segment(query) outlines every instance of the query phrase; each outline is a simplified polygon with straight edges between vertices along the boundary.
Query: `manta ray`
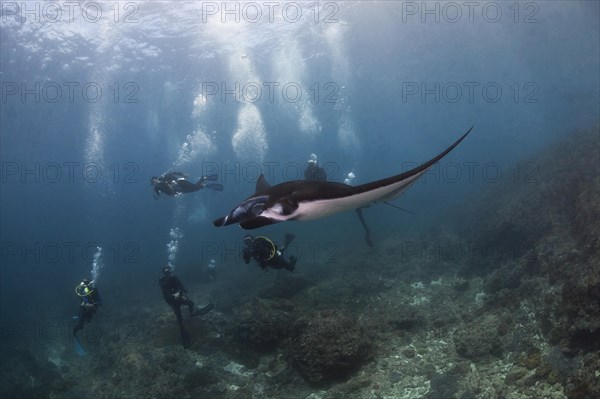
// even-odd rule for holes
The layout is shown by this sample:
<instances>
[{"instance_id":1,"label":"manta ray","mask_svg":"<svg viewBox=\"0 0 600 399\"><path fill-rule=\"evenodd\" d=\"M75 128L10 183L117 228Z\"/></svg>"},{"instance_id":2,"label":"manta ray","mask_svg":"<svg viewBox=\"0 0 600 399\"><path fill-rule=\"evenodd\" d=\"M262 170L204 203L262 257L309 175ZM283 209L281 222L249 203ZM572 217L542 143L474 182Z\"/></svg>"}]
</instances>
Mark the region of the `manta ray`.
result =
<instances>
[{"instance_id":1,"label":"manta ray","mask_svg":"<svg viewBox=\"0 0 600 399\"><path fill-rule=\"evenodd\" d=\"M382 179L356 186L352 186L338 182L295 180L270 186L262 173L259 177L256 184L256 192L234 208L229 214L213 221L214 226L224 226L237 223L244 229L253 229L289 220L306 221L319 219L340 212L357 209L376 202L386 202L399 196L426 171L456 147L471 131L472 127L445 150L430 160L406 172Z\"/></svg>"}]
</instances>

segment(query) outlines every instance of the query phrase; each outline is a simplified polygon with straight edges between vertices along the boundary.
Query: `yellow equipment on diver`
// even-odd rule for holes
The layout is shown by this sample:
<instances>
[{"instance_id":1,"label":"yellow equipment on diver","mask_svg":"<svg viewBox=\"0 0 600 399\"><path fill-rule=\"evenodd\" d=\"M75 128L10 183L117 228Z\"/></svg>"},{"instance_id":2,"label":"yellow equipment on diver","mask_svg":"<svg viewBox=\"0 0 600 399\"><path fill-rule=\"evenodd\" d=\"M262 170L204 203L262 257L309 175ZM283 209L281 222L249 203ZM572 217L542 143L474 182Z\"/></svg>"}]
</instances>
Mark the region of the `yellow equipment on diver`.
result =
<instances>
[{"instance_id":1,"label":"yellow equipment on diver","mask_svg":"<svg viewBox=\"0 0 600 399\"><path fill-rule=\"evenodd\" d=\"M272 259L275 255L277 251L276 252L276 248L272 241L268 238L264 236L259 236L254 238L257 239L261 238L265 240L270 244L272 249L269 258L265 260L268 261Z\"/></svg>"},{"instance_id":2,"label":"yellow equipment on diver","mask_svg":"<svg viewBox=\"0 0 600 399\"><path fill-rule=\"evenodd\" d=\"M81 283L75 286L75 292L79 297L83 297L88 296L95 291L92 287L90 290L90 286L83 283Z\"/></svg>"}]
</instances>

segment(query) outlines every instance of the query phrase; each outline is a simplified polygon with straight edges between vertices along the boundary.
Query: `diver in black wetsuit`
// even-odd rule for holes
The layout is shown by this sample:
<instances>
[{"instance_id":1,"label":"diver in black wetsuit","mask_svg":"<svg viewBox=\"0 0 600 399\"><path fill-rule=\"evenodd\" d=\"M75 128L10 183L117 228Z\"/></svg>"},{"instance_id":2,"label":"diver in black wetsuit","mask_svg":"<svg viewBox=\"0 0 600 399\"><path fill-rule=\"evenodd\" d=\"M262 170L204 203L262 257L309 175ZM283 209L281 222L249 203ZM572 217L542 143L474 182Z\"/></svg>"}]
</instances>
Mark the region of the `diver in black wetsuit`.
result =
<instances>
[{"instance_id":1,"label":"diver in black wetsuit","mask_svg":"<svg viewBox=\"0 0 600 399\"><path fill-rule=\"evenodd\" d=\"M305 180L312 181L327 181L327 175L324 169L319 166L315 154L311 154L311 159L309 159L308 164L305 170L304 169L304 174Z\"/></svg>"},{"instance_id":2,"label":"diver in black wetsuit","mask_svg":"<svg viewBox=\"0 0 600 399\"><path fill-rule=\"evenodd\" d=\"M244 242L247 246L242 250L242 255L246 264L249 264L251 259L255 259L263 270L269 268L280 269L284 268L290 271L294 271L297 258L293 256L289 257L289 261L283 258L283 253L294 239L294 235L290 234L285 235L284 245L278 249L276 245L269 239L263 236L255 237L247 234L244 238Z\"/></svg>"},{"instance_id":3,"label":"diver in black wetsuit","mask_svg":"<svg viewBox=\"0 0 600 399\"><path fill-rule=\"evenodd\" d=\"M73 335L77 340L76 333L83 328L85 322L90 322L93 316L97 312L97 307L101 305L102 301L98 290L95 286L93 282L86 278L85 278L74 288L77 295L81 300L78 316L78 322L73 329Z\"/></svg>"},{"instance_id":4,"label":"diver in black wetsuit","mask_svg":"<svg viewBox=\"0 0 600 399\"><path fill-rule=\"evenodd\" d=\"M207 181L215 181L219 177L216 175L206 175L201 178L195 183L188 181L183 173L179 172L170 172L157 177L158 176L153 176L150 181L150 183L154 188L153 194L157 199L162 194L173 196L182 193L188 193L197 191L204 188L209 188L218 191L223 191L223 185L216 183L207 183Z\"/></svg>"},{"instance_id":5,"label":"diver in black wetsuit","mask_svg":"<svg viewBox=\"0 0 600 399\"><path fill-rule=\"evenodd\" d=\"M161 288L164 299L171 307L176 316L180 329L182 341L184 348L189 348L191 342L189 333L185 329L183 323L183 319L180 307L187 304L190 317L208 313L214 306L210 303L202 308L194 309L194 302L189 299L186 295L187 291L181 282L173 273L171 267L165 266L163 269L163 276L159 280L159 284Z\"/></svg>"},{"instance_id":6,"label":"diver in black wetsuit","mask_svg":"<svg viewBox=\"0 0 600 399\"><path fill-rule=\"evenodd\" d=\"M311 158L309 159L308 164L304 172L305 180L314 181L327 181L327 175L324 169L319 166L317 161L317 157L315 154L311 154ZM371 238L370 231L365 221L362 213L362 209L368 207L368 205L363 207L355 209L358 217L365 231L365 241L369 247L375 247Z\"/></svg>"}]
</instances>

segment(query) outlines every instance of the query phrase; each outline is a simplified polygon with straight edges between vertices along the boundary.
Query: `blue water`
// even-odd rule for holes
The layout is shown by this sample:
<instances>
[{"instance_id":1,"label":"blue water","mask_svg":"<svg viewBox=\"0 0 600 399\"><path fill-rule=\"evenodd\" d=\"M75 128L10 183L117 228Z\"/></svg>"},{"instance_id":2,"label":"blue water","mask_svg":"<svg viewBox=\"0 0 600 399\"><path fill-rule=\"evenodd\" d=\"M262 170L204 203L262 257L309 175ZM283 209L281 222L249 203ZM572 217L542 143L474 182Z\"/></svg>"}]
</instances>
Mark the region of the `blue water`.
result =
<instances>
[{"instance_id":1,"label":"blue water","mask_svg":"<svg viewBox=\"0 0 600 399\"><path fill-rule=\"evenodd\" d=\"M149 2L105 3L99 9L76 5L72 18L64 5L47 6L43 3L1 3L1 146L2 176L1 231L2 236L1 309L3 324L68 319L77 310L72 286L91 273L96 247L101 246L103 267L98 277L106 303L126 313L129 298L160 302L156 279L172 253L177 272L189 281L212 258L217 258L223 276L240 272L238 254L244 232L235 225L217 229L210 223L252 193L259 169L273 184L297 178L313 152L334 180L341 181L352 170L357 184L405 171L442 151L473 124L473 133L430 174L393 203L415 212L415 216L380 204L364 211L377 243L392 235L412 235L443 222L449 209L458 205L468 207L477 192L493 185L524 177L515 170L516 163L579 128L587 128L598 121L599 53L598 2L481 3L472 11L461 3L428 3L433 15L422 2L322 2L319 8L304 2L301 9L277 7L272 22L263 3L225 13L220 2ZM313 222L280 224L259 230L275 238L292 231L302 256L298 265L323 262L324 244L333 243L339 251L365 250L363 233L353 212ZM224 192L205 190L178 198L153 199L149 177L177 169L197 178L205 173L219 173ZM175 247L169 232L177 227L180 232Z\"/></svg>"}]
</instances>

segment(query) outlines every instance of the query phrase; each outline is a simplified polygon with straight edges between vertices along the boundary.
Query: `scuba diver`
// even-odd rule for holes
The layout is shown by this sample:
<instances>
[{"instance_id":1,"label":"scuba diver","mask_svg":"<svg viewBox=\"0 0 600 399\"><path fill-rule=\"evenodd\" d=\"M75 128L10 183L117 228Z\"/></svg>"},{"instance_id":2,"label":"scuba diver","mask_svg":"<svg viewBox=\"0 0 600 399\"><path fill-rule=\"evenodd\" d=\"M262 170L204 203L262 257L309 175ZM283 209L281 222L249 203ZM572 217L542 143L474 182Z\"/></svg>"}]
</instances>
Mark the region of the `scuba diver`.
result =
<instances>
[{"instance_id":1,"label":"scuba diver","mask_svg":"<svg viewBox=\"0 0 600 399\"><path fill-rule=\"evenodd\" d=\"M101 305L102 301L97 287L95 287L94 282L86 278L84 278L75 288L75 293L81 300L80 306L77 318L78 322L73 329L73 336L78 344L76 333L83 328L84 322L90 322L93 316L97 312L97 307Z\"/></svg>"},{"instance_id":2,"label":"scuba diver","mask_svg":"<svg viewBox=\"0 0 600 399\"><path fill-rule=\"evenodd\" d=\"M308 161L308 165L304 171L305 180L312 181L327 181L327 175L324 169L319 166L318 163L316 154L312 153Z\"/></svg>"},{"instance_id":3,"label":"scuba diver","mask_svg":"<svg viewBox=\"0 0 600 399\"><path fill-rule=\"evenodd\" d=\"M242 255L246 264L248 264L253 257L257 261L260 267L264 270L268 268L280 269L284 268L290 271L294 271L297 260L296 256L290 256L289 261L283 258L283 253L291 243L295 237L293 234L286 234L285 236L284 245L278 249L276 245L268 238L263 236L254 237L250 235L246 235L244 238L244 242L246 246L242 251Z\"/></svg>"},{"instance_id":4,"label":"scuba diver","mask_svg":"<svg viewBox=\"0 0 600 399\"><path fill-rule=\"evenodd\" d=\"M188 307L190 317L204 315L213 309L214 305L211 303L201 308L195 309L194 304L186 295L187 291L179 279L174 275L171 267L167 265L162 269L163 275L159 280L159 284L161 288L164 299L171 307L176 316L180 329L183 347L187 349L190 347L191 342L189 333L184 329L182 314L180 309L181 305L187 305Z\"/></svg>"},{"instance_id":5,"label":"scuba diver","mask_svg":"<svg viewBox=\"0 0 600 399\"><path fill-rule=\"evenodd\" d=\"M313 153L308 161L308 164L304 172L305 180L316 181L327 181L327 175L325 170L318 165L317 156ZM355 209L358 217L365 231L365 241L369 247L375 247L371 238L370 231L365 221L362 213L362 209L368 207L368 205L363 207ZM350 185L355 176L353 172L350 172L347 176L343 183Z\"/></svg>"},{"instance_id":6,"label":"scuba diver","mask_svg":"<svg viewBox=\"0 0 600 399\"><path fill-rule=\"evenodd\" d=\"M154 188L153 194L156 199L162 194L173 196L183 193L189 193L197 191L204 188L209 188L218 191L223 191L223 185L216 183L206 183L209 181L216 181L219 177L213 174L204 176L195 183L189 182L184 174L180 172L170 172L157 177L158 176L151 176L150 183Z\"/></svg>"},{"instance_id":7,"label":"scuba diver","mask_svg":"<svg viewBox=\"0 0 600 399\"><path fill-rule=\"evenodd\" d=\"M208 280L212 282L212 281L216 280L216 261L215 259L211 259L208 264L206 269L206 273L208 277Z\"/></svg>"}]
</instances>

